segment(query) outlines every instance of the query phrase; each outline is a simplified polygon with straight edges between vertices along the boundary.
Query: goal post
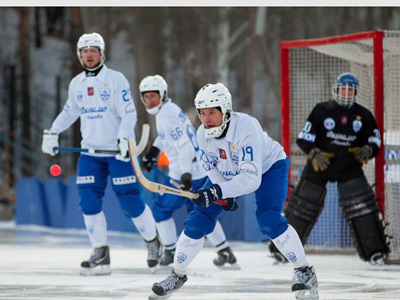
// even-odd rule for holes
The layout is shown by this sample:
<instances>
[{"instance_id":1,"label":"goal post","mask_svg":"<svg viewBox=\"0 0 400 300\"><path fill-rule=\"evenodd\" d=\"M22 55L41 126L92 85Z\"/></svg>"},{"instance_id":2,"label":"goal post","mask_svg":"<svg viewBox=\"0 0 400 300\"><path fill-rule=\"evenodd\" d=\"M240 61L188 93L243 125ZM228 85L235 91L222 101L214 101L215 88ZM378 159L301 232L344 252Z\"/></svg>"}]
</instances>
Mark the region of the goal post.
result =
<instances>
[{"instance_id":1,"label":"goal post","mask_svg":"<svg viewBox=\"0 0 400 300\"><path fill-rule=\"evenodd\" d=\"M374 191L383 216L388 224L387 232L391 238L391 245L392 253L400 256L399 234L400 224L400 90L400 31L388 31L378 30L345 35L303 40L285 41L281 42L281 79L282 115L282 144L286 152L291 158L291 164L289 180L292 184L296 184L305 165L307 157L296 144L296 139L313 107L318 103L332 99L332 87L338 75L345 72L350 72L358 77L360 84L360 88L357 98L357 102L366 107L374 114L382 137L381 151L377 157L364 166L364 170L370 184L374 186ZM310 237L309 241L316 246L326 248L353 248L347 225L343 225L341 220L319 220ZM336 185L329 183L328 190L324 211L335 211L338 207ZM338 242L327 241L325 235ZM330 214L326 212L326 217L331 218ZM339 218L343 218L341 211ZM321 218L325 217L323 211ZM342 228L338 231L338 226Z\"/></svg>"}]
</instances>

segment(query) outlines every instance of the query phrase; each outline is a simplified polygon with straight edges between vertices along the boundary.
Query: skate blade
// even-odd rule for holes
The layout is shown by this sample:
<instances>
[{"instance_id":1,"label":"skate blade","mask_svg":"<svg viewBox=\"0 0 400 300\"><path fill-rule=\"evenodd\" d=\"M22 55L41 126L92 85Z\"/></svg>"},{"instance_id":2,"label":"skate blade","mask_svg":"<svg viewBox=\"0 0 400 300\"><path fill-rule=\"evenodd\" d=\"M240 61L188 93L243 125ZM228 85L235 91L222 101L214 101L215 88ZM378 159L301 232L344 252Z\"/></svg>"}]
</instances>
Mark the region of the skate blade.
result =
<instances>
[{"instance_id":1,"label":"skate blade","mask_svg":"<svg viewBox=\"0 0 400 300\"><path fill-rule=\"evenodd\" d=\"M295 291L295 296L297 300L319 300L319 296L318 291L319 290L313 289L309 290L305 290Z\"/></svg>"},{"instance_id":2,"label":"skate blade","mask_svg":"<svg viewBox=\"0 0 400 300\"><path fill-rule=\"evenodd\" d=\"M222 266L215 266L219 269L224 270L239 270L241 269L239 264L237 263L231 264L227 263Z\"/></svg>"},{"instance_id":3,"label":"skate blade","mask_svg":"<svg viewBox=\"0 0 400 300\"><path fill-rule=\"evenodd\" d=\"M158 295L153 292L152 293L149 297L148 300L158 300L167 299L171 297L172 293L171 293L161 296Z\"/></svg>"},{"instance_id":4,"label":"skate blade","mask_svg":"<svg viewBox=\"0 0 400 300\"><path fill-rule=\"evenodd\" d=\"M109 265L101 265L94 268L81 268L80 275L83 276L104 276L109 275L112 273L111 269Z\"/></svg>"},{"instance_id":5,"label":"skate blade","mask_svg":"<svg viewBox=\"0 0 400 300\"><path fill-rule=\"evenodd\" d=\"M150 268L149 269L152 274L155 274L157 271L158 270L160 269L160 266L158 265L155 266Z\"/></svg>"}]
</instances>

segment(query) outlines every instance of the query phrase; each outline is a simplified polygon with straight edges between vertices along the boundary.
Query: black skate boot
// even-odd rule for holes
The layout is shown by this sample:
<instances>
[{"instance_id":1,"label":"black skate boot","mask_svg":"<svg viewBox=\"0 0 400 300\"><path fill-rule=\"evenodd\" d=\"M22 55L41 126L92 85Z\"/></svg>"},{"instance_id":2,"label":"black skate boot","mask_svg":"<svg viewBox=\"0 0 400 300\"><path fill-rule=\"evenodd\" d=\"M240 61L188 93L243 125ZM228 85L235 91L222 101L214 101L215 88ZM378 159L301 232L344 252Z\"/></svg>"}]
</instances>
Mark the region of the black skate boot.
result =
<instances>
[{"instance_id":1,"label":"black skate boot","mask_svg":"<svg viewBox=\"0 0 400 300\"><path fill-rule=\"evenodd\" d=\"M84 276L103 275L111 275L110 260L110 252L108 246L102 246L93 250L91 254L89 259L82 262L81 265L82 269L81 270L80 275Z\"/></svg>"},{"instance_id":2,"label":"black skate boot","mask_svg":"<svg viewBox=\"0 0 400 300\"><path fill-rule=\"evenodd\" d=\"M152 288L153 294L149 296L149 300L161 299L165 299L170 297L172 293L176 292L188 279L186 275L182 276L182 277L177 275L173 270L170 275L165 279L162 281L158 283L153 284Z\"/></svg>"},{"instance_id":3,"label":"black skate boot","mask_svg":"<svg viewBox=\"0 0 400 300\"><path fill-rule=\"evenodd\" d=\"M293 279L295 283L292 286L292 290L295 294L297 300L319 300L318 287L318 283L314 267L312 266L306 266L308 267L296 268L294 270L294 275Z\"/></svg>"},{"instance_id":4,"label":"black skate boot","mask_svg":"<svg viewBox=\"0 0 400 300\"><path fill-rule=\"evenodd\" d=\"M240 266L238 264L235 256L231 250L229 246L217 252L218 256L213 261L214 265L221 269L225 269L240 270Z\"/></svg>"},{"instance_id":5,"label":"black skate boot","mask_svg":"<svg viewBox=\"0 0 400 300\"><path fill-rule=\"evenodd\" d=\"M148 252L147 263L152 273L153 273L157 270L157 266L159 262L161 247L161 246L157 236L156 238L155 238L151 241L145 241L146 243Z\"/></svg>"},{"instance_id":6,"label":"black skate boot","mask_svg":"<svg viewBox=\"0 0 400 300\"><path fill-rule=\"evenodd\" d=\"M175 248L170 250L164 250L164 251L161 257L160 262L160 266L168 266L168 265L173 263L174 261Z\"/></svg>"},{"instance_id":7,"label":"black skate boot","mask_svg":"<svg viewBox=\"0 0 400 300\"><path fill-rule=\"evenodd\" d=\"M284 255L279 251L273 243L272 241L271 241L268 247L270 252L272 256L275 260L273 263L273 265L284 264L288 263L288 261Z\"/></svg>"}]
</instances>

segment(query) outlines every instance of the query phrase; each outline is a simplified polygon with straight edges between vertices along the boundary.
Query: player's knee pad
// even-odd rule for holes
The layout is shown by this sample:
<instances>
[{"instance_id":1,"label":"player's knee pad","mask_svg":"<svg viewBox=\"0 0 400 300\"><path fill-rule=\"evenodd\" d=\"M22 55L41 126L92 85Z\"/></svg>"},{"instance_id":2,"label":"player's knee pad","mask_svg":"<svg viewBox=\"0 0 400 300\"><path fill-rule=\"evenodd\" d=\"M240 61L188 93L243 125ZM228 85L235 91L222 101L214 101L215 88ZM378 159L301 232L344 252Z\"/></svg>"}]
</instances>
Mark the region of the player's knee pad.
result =
<instances>
[{"instance_id":1,"label":"player's knee pad","mask_svg":"<svg viewBox=\"0 0 400 300\"><path fill-rule=\"evenodd\" d=\"M375 196L365 177L360 177L342 183L338 183L339 198L339 202L344 212L350 228L356 249L361 259L369 261L374 254L381 253L385 256L390 252L389 244L389 240L385 232L385 226L383 219L376 201Z\"/></svg>"},{"instance_id":2,"label":"player's knee pad","mask_svg":"<svg viewBox=\"0 0 400 300\"><path fill-rule=\"evenodd\" d=\"M128 218L135 218L142 214L144 210L145 206L140 194L139 188L135 185L130 184L128 185L113 185L113 189L120 204L123 212Z\"/></svg>"},{"instance_id":3,"label":"player's knee pad","mask_svg":"<svg viewBox=\"0 0 400 300\"><path fill-rule=\"evenodd\" d=\"M303 244L305 244L323 208L326 192L325 188L302 177L297 185L290 195L284 213L289 222L296 230Z\"/></svg>"},{"instance_id":4,"label":"player's knee pad","mask_svg":"<svg viewBox=\"0 0 400 300\"><path fill-rule=\"evenodd\" d=\"M158 223L167 220L171 218L173 214L173 210L169 209L165 209L167 208L161 206L156 203L153 204L152 210L153 216L155 220Z\"/></svg>"},{"instance_id":5,"label":"player's knee pad","mask_svg":"<svg viewBox=\"0 0 400 300\"><path fill-rule=\"evenodd\" d=\"M215 219L201 211L195 209L195 210L191 212L189 216L185 222L184 230L186 235L194 239L198 239L203 237L209 234L214 230L216 223L217 219Z\"/></svg>"},{"instance_id":6,"label":"player's knee pad","mask_svg":"<svg viewBox=\"0 0 400 300\"><path fill-rule=\"evenodd\" d=\"M102 209L102 197L104 196L104 192L102 192L94 188L90 188L89 186L84 186L78 185L78 191L80 198L80 207L83 213L87 215L91 215L99 213Z\"/></svg>"},{"instance_id":7,"label":"player's knee pad","mask_svg":"<svg viewBox=\"0 0 400 300\"><path fill-rule=\"evenodd\" d=\"M262 233L273 239L277 237L287 230L288 227L286 218L281 215L279 211L273 210L265 210L261 212L257 210L256 215L259 226Z\"/></svg>"}]
</instances>

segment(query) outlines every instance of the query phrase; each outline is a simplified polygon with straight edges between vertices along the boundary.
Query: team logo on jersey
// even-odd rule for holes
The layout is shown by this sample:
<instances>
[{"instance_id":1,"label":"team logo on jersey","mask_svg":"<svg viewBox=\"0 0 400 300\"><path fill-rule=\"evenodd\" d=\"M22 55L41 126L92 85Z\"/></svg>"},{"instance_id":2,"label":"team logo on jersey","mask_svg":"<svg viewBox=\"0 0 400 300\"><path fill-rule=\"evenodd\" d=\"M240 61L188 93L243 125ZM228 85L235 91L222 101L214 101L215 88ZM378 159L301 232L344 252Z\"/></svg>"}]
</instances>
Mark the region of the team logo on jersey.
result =
<instances>
[{"instance_id":1,"label":"team logo on jersey","mask_svg":"<svg viewBox=\"0 0 400 300\"><path fill-rule=\"evenodd\" d=\"M83 100L83 92L82 91L78 91L76 94L77 101L80 102Z\"/></svg>"},{"instance_id":2,"label":"team logo on jersey","mask_svg":"<svg viewBox=\"0 0 400 300\"><path fill-rule=\"evenodd\" d=\"M217 167L219 160L218 156L214 153L212 152L206 153L202 150L201 156L200 158L203 163L203 166L206 171L208 171Z\"/></svg>"},{"instance_id":3,"label":"team logo on jersey","mask_svg":"<svg viewBox=\"0 0 400 300\"><path fill-rule=\"evenodd\" d=\"M110 97L111 92L109 88L102 88L100 92L100 96L102 100L107 101Z\"/></svg>"},{"instance_id":4,"label":"team logo on jersey","mask_svg":"<svg viewBox=\"0 0 400 300\"><path fill-rule=\"evenodd\" d=\"M92 87L88 87L87 91L88 95L89 96L93 96L94 94L94 88Z\"/></svg>"},{"instance_id":5,"label":"team logo on jersey","mask_svg":"<svg viewBox=\"0 0 400 300\"><path fill-rule=\"evenodd\" d=\"M327 130L331 130L334 129L335 125L335 121L331 118L326 118L324 121L324 125Z\"/></svg>"},{"instance_id":6,"label":"team logo on jersey","mask_svg":"<svg viewBox=\"0 0 400 300\"><path fill-rule=\"evenodd\" d=\"M258 176L258 170L256 166L253 163L249 162L244 162L240 167L240 173L246 173L251 175Z\"/></svg>"},{"instance_id":7,"label":"team logo on jersey","mask_svg":"<svg viewBox=\"0 0 400 300\"><path fill-rule=\"evenodd\" d=\"M354 132L356 132L360 131L360 130L362 126L362 122L359 120L354 120L353 123L353 128Z\"/></svg>"},{"instance_id":8,"label":"team logo on jersey","mask_svg":"<svg viewBox=\"0 0 400 300\"><path fill-rule=\"evenodd\" d=\"M227 158L226 153L224 149L217 149L219 150L220 158L226 160Z\"/></svg>"},{"instance_id":9,"label":"team logo on jersey","mask_svg":"<svg viewBox=\"0 0 400 300\"><path fill-rule=\"evenodd\" d=\"M343 125L347 125L348 121L348 117L346 116L342 116L341 119L341 124Z\"/></svg>"}]
</instances>

